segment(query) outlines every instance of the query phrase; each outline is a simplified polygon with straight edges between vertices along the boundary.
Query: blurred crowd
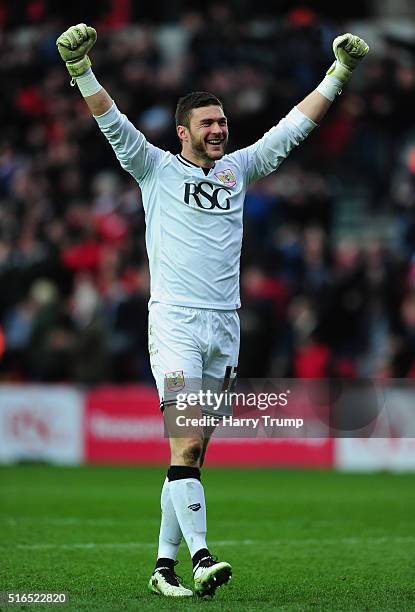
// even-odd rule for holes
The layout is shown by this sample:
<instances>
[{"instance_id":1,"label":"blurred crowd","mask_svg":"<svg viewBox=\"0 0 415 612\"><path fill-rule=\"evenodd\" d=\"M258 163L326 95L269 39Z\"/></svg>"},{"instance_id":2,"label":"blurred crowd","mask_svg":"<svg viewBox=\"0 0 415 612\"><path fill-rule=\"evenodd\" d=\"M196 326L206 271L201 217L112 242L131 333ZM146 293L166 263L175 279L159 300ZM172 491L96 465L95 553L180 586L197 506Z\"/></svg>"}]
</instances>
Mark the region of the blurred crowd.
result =
<instances>
[{"instance_id":1,"label":"blurred crowd","mask_svg":"<svg viewBox=\"0 0 415 612\"><path fill-rule=\"evenodd\" d=\"M331 41L348 25L326 17L309 8L292 6L273 14L265 2L251 3L214 2L209 4L180 2L140 3L123 0L82 5L77 0L64 7L46 0L16 1L0 3L0 74L2 94L0 101L0 375L1 381L70 381L90 385L106 381L120 382L151 381L147 352L147 310L149 279L144 240L144 217L139 188L130 176L122 171L76 88L71 88L68 75L56 51L55 40L64 29L82 20L98 29L98 42L91 54L95 73L120 107L153 144L178 153L179 147L173 123L176 98L192 90L210 90L222 99L230 122L230 150L253 143L320 82L332 59ZM415 46L385 36L379 49L370 54L319 127L274 174L252 186L247 195L241 277L242 298L240 376L355 377L415 377L415 63ZM364 187L366 209L373 217L380 211L387 213L400 239L393 245L369 230L365 239L352 234L336 239L336 207L346 191L350 195Z\"/></svg>"}]
</instances>

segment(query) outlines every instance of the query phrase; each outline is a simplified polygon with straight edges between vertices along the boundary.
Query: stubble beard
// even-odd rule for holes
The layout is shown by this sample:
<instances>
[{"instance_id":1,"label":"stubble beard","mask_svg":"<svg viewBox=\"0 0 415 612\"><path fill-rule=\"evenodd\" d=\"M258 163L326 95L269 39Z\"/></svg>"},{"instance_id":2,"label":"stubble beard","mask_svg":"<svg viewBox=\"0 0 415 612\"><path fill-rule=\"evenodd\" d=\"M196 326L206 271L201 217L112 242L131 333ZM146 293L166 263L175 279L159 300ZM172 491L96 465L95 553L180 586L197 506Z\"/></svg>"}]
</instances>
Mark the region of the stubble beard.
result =
<instances>
[{"instance_id":1,"label":"stubble beard","mask_svg":"<svg viewBox=\"0 0 415 612\"><path fill-rule=\"evenodd\" d=\"M209 164L216 161L220 160L224 156L227 143L228 139L226 138L222 141L221 146L221 151L219 155L210 155L207 149L207 144L203 141L198 141L191 136L191 148L194 155L198 157L206 163Z\"/></svg>"}]
</instances>

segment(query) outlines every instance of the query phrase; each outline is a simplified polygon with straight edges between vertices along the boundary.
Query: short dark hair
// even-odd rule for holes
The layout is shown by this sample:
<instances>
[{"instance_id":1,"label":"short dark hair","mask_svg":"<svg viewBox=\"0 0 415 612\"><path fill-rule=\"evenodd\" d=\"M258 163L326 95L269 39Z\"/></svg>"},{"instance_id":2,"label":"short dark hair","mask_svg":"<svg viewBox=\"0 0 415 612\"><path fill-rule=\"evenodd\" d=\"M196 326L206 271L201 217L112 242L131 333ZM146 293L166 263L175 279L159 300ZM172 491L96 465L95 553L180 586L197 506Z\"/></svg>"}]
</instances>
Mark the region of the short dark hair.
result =
<instances>
[{"instance_id":1,"label":"short dark hair","mask_svg":"<svg viewBox=\"0 0 415 612\"><path fill-rule=\"evenodd\" d=\"M182 125L188 128L190 127L190 115L192 109L206 106L215 105L223 108L222 102L214 95L208 92L202 91L189 93L185 96L181 97L178 101L175 114L176 126Z\"/></svg>"}]
</instances>

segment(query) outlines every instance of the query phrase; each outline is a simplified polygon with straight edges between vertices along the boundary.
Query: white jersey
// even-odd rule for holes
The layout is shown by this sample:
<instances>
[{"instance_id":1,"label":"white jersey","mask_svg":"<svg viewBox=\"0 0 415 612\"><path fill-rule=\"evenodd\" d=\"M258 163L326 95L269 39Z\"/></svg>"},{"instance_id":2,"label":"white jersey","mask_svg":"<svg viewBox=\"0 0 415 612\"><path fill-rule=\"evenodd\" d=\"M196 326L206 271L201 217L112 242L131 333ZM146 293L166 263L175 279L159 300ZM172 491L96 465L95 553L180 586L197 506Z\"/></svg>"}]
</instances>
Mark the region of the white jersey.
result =
<instances>
[{"instance_id":1,"label":"white jersey","mask_svg":"<svg viewBox=\"0 0 415 612\"><path fill-rule=\"evenodd\" d=\"M277 168L293 148L306 137L316 124L294 106L290 113L253 145L224 156L208 172L179 155L174 155L152 145L113 104L110 110L96 118L98 125L112 146L122 167L130 173L140 185L146 221L146 241L151 279L151 295L150 304L154 302L203 309L233 310L240 307L239 284L240 257L243 231L243 203L249 183L269 174Z\"/></svg>"}]
</instances>

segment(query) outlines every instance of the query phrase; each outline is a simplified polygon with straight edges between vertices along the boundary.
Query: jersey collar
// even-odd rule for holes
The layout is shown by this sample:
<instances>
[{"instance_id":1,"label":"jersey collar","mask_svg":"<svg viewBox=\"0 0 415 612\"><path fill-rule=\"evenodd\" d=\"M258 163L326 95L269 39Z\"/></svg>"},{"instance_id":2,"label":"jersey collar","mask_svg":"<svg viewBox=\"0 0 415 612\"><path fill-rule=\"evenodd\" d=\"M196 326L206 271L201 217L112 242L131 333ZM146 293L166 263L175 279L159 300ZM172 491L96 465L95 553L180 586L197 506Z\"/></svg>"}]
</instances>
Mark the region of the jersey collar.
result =
<instances>
[{"instance_id":1,"label":"jersey collar","mask_svg":"<svg viewBox=\"0 0 415 612\"><path fill-rule=\"evenodd\" d=\"M184 165L188 167L195 167L201 169L204 173L206 175L212 170L214 169L216 164L210 168L206 168L198 165L183 157L181 154L177 154L176 156L179 161L180 162Z\"/></svg>"}]
</instances>

